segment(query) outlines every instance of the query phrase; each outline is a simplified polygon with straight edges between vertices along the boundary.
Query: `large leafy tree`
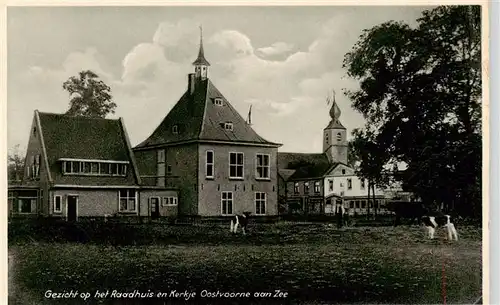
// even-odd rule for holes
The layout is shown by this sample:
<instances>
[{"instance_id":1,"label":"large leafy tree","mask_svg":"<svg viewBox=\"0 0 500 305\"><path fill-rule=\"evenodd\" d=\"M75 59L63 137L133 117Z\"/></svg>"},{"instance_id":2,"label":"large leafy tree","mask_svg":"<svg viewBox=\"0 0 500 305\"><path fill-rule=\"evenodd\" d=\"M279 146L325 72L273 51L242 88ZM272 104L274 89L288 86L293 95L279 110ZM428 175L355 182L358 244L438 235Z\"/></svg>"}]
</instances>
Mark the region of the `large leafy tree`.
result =
<instances>
[{"instance_id":1,"label":"large leafy tree","mask_svg":"<svg viewBox=\"0 0 500 305\"><path fill-rule=\"evenodd\" d=\"M8 155L8 181L11 183L16 183L20 182L23 178L24 172L24 158L22 154L19 149L19 144L9 150Z\"/></svg>"},{"instance_id":2,"label":"large leafy tree","mask_svg":"<svg viewBox=\"0 0 500 305\"><path fill-rule=\"evenodd\" d=\"M438 203L463 214L480 216L481 210L481 57L480 6L442 6L424 12L415 29L403 23L391 21L364 31L359 40L345 56L344 65L348 76L359 81L359 90L343 91L353 102L353 107L364 115L367 121L362 131L354 135L358 140L376 144L373 158L378 161L372 166L362 159L361 171L367 175L382 176L379 160L387 163L403 162L407 164L407 168L402 175L398 175L405 188L414 192L426 202Z\"/></svg>"},{"instance_id":3,"label":"large leafy tree","mask_svg":"<svg viewBox=\"0 0 500 305\"><path fill-rule=\"evenodd\" d=\"M77 116L99 117L104 118L109 114L113 114L117 105L112 101L111 90L103 81L99 79L98 75L89 70L85 71L81 71L78 76L72 76L63 84L63 88L69 92L71 100L69 109L66 114Z\"/></svg>"}]
</instances>

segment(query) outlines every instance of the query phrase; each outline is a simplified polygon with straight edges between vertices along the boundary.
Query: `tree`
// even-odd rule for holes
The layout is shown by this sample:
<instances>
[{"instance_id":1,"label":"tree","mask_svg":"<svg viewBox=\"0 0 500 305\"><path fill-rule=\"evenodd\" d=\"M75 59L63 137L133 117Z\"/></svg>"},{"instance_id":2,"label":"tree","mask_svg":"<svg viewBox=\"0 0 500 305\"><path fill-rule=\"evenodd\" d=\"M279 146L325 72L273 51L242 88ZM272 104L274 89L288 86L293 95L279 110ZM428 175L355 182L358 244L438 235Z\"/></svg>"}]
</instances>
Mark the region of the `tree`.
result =
<instances>
[{"instance_id":1,"label":"tree","mask_svg":"<svg viewBox=\"0 0 500 305\"><path fill-rule=\"evenodd\" d=\"M385 152L374 139L374 134L370 132L358 129L354 129L352 133L354 137L352 141L352 153L359 162L359 165L356 170L358 176L363 179L367 180L368 201L367 212L367 216L370 217L370 205L375 206L375 186L384 187L387 183L387 177L382 174L384 165L388 162L388 156ZM372 199L369 195L372 194Z\"/></svg>"},{"instance_id":2,"label":"tree","mask_svg":"<svg viewBox=\"0 0 500 305\"><path fill-rule=\"evenodd\" d=\"M354 146L355 142L355 140L352 140L348 141L348 158L347 162L349 166L353 168L357 168L358 163L361 161L360 158L357 153Z\"/></svg>"},{"instance_id":3,"label":"tree","mask_svg":"<svg viewBox=\"0 0 500 305\"><path fill-rule=\"evenodd\" d=\"M19 150L19 144L16 144L8 153L8 181L12 183L16 183L20 182L23 178L24 174L24 158L22 154Z\"/></svg>"},{"instance_id":4,"label":"tree","mask_svg":"<svg viewBox=\"0 0 500 305\"><path fill-rule=\"evenodd\" d=\"M426 202L438 202L463 214L480 216L481 212L481 78L480 6L441 6L432 10L424 11L422 17L417 20L418 25L415 29L401 22L388 22L364 31L359 40L344 58L344 66L348 76L359 81L359 90L343 91L353 102L353 107L364 115L366 122L363 132L378 147L378 151L387 154L387 162L404 162L409 167L398 177L406 189L415 193Z\"/></svg>"},{"instance_id":5,"label":"tree","mask_svg":"<svg viewBox=\"0 0 500 305\"><path fill-rule=\"evenodd\" d=\"M63 89L69 92L70 98L70 106L66 114L70 115L79 116L99 117L104 118L110 113L112 114L115 112L116 104L112 101L111 90L104 82L98 79L98 75L89 70L79 72L79 77L74 76L70 77L63 85Z\"/></svg>"}]
</instances>

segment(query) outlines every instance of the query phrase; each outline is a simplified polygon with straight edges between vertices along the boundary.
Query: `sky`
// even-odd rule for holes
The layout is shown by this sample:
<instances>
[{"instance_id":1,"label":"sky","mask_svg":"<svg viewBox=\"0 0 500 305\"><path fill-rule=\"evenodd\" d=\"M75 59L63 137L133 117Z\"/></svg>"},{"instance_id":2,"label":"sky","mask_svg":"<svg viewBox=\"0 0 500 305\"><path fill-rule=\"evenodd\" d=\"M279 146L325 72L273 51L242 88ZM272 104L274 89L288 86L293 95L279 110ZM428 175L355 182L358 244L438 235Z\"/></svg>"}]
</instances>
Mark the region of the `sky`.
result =
<instances>
[{"instance_id":1,"label":"sky","mask_svg":"<svg viewBox=\"0 0 500 305\"><path fill-rule=\"evenodd\" d=\"M335 89L337 102L342 112L340 119L350 135L352 129L364 126L364 118L351 107L350 101L341 93L343 88L357 88L357 82L347 77L342 65L344 55L349 52L364 30L390 20L403 21L413 26L427 7L409 6L392 7L388 6L254 7L212 7L8 7L7 14L7 85L8 148L19 144L22 151L26 147L34 111L63 113L69 108L69 94L62 89L62 83L82 70L93 70L111 89L113 100L117 105L116 113L108 118L123 118L133 146L147 138L160 123L187 88L187 74L194 71L192 63L197 56L199 41L199 25L203 26L205 58L210 62L209 78L245 119L251 104L253 128L265 139L283 144L279 151L298 152L322 152L322 131L330 120L326 98Z\"/></svg>"}]
</instances>

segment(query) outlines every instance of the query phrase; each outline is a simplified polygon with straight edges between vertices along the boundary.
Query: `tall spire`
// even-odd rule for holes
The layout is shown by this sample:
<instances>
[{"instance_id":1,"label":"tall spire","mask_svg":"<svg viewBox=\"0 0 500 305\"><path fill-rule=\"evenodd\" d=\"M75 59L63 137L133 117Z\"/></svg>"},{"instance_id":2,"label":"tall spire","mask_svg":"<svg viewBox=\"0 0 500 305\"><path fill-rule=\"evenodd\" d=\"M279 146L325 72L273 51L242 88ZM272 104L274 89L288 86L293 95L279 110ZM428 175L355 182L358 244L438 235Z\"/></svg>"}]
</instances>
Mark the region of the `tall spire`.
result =
<instances>
[{"instance_id":1,"label":"tall spire","mask_svg":"<svg viewBox=\"0 0 500 305\"><path fill-rule=\"evenodd\" d=\"M327 125L327 129L332 128L338 128L345 129L345 127L341 124L339 119L341 114L341 111L336 102L336 94L335 90L332 90L332 95L327 97L327 105L332 104L329 113L331 120L328 126Z\"/></svg>"},{"instance_id":2,"label":"tall spire","mask_svg":"<svg viewBox=\"0 0 500 305\"><path fill-rule=\"evenodd\" d=\"M331 118L334 122L338 122L339 118L341 114L341 110L340 109L336 103L336 94L334 90L333 91L333 97L328 97L327 100L327 104L333 103L332 104L332 105L329 112Z\"/></svg>"},{"instance_id":3,"label":"tall spire","mask_svg":"<svg viewBox=\"0 0 500 305\"><path fill-rule=\"evenodd\" d=\"M200 42L199 51L197 59L193 62L193 65L198 66L210 66L209 62L205 59L204 55L203 42L203 36L202 27L200 24Z\"/></svg>"}]
</instances>

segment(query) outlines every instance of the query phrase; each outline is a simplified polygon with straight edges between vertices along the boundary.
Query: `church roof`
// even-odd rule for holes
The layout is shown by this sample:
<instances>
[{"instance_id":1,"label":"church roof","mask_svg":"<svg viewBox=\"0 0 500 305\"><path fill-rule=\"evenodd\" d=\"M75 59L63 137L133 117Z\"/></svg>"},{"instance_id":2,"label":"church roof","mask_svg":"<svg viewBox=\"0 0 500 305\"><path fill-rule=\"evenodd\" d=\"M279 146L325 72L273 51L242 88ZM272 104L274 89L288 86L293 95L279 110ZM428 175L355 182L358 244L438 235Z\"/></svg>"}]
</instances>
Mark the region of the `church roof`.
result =
<instances>
[{"instance_id":1,"label":"church roof","mask_svg":"<svg viewBox=\"0 0 500 305\"><path fill-rule=\"evenodd\" d=\"M281 144L270 142L258 135L214 85L210 80L193 79L196 83L193 93L188 89L163 120L150 137L135 147L135 149L166 144L171 144L189 141L217 141L247 143L276 146L281 146ZM232 123L232 130L224 129L224 123ZM173 125L177 126L177 133L173 129ZM216 103L216 99L223 102Z\"/></svg>"},{"instance_id":2,"label":"church roof","mask_svg":"<svg viewBox=\"0 0 500 305\"><path fill-rule=\"evenodd\" d=\"M326 153L287 153L278 153L278 165L279 171L288 170L294 170L293 174L288 177L288 181L322 177L333 167L338 163L330 163Z\"/></svg>"},{"instance_id":3,"label":"church roof","mask_svg":"<svg viewBox=\"0 0 500 305\"><path fill-rule=\"evenodd\" d=\"M332 119L325 129L346 129L339 120L334 120Z\"/></svg>"}]
</instances>

